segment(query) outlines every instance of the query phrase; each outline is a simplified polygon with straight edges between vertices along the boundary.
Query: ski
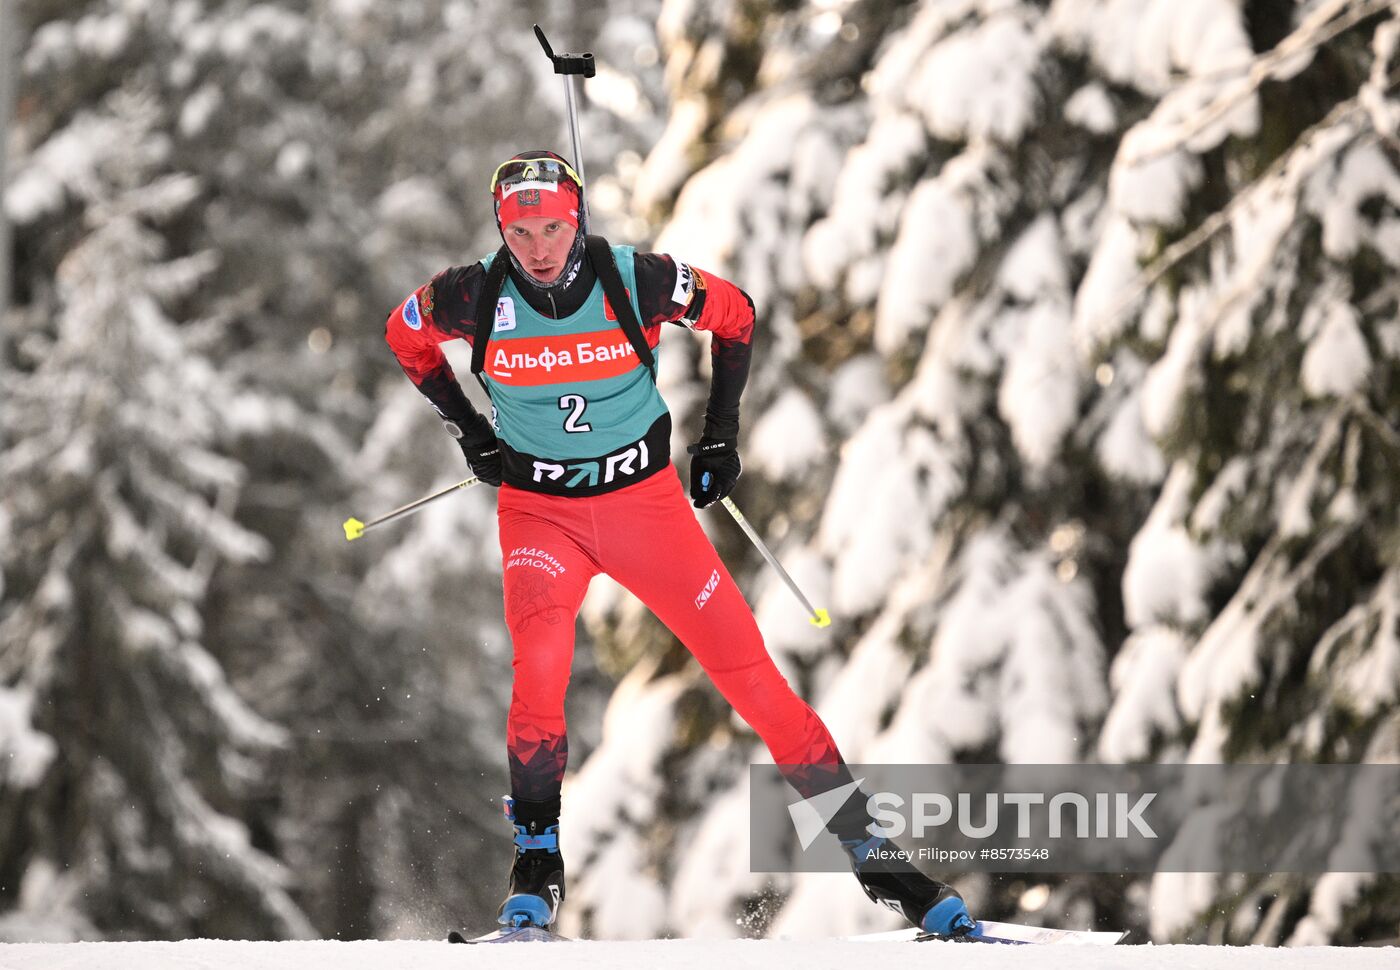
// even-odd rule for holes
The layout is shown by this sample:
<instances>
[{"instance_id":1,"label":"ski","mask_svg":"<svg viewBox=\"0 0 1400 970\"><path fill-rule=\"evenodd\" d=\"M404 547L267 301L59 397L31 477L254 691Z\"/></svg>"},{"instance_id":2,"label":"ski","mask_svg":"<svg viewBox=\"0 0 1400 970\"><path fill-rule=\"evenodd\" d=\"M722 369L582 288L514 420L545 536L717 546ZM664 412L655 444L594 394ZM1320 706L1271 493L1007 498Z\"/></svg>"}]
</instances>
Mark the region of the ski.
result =
<instances>
[{"instance_id":1,"label":"ski","mask_svg":"<svg viewBox=\"0 0 1400 970\"><path fill-rule=\"evenodd\" d=\"M845 939L862 942L891 942L896 941L976 943L1018 945L1112 946L1122 942L1129 934L1125 931L1069 930L992 921L979 921L976 928L969 934L954 937L908 929L854 936Z\"/></svg>"},{"instance_id":2,"label":"ski","mask_svg":"<svg viewBox=\"0 0 1400 970\"><path fill-rule=\"evenodd\" d=\"M572 939L541 927L530 925L516 927L504 927L478 937L468 937L456 930L451 931L448 937L448 943L483 944L537 942L568 942Z\"/></svg>"},{"instance_id":3,"label":"ski","mask_svg":"<svg viewBox=\"0 0 1400 970\"><path fill-rule=\"evenodd\" d=\"M951 938L957 941L1020 945L1054 945L1109 946L1116 945L1126 938L1127 933L1122 931L1070 930L991 921L979 921L976 929L963 937ZM915 938L916 942L950 939L936 934L921 934Z\"/></svg>"}]
</instances>

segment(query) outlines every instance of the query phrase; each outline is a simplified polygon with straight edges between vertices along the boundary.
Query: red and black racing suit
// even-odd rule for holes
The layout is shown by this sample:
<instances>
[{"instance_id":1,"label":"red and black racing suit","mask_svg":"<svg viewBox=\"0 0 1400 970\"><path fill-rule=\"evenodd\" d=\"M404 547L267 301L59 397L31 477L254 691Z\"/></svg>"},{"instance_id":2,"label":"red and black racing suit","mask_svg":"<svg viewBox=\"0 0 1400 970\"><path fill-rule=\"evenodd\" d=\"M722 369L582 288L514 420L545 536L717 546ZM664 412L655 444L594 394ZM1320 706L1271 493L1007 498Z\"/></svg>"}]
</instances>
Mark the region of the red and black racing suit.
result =
<instances>
[{"instance_id":1,"label":"red and black racing suit","mask_svg":"<svg viewBox=\"0 0 1400 970\"><path fill-rule=\"evenodd\" d=\"M673 465L666 461L658 473L587 498L547 493L507 482L499 492L498 515L504 579L505 614L514 649L514 678L507 733L512 793L518 800L547 801L557 799L568 755L564 703L574 645L576 615L592 576L606 572L645 603L689 649L726 699L767 744L775 761L804 796L825 790L846 773L831 734L809 706L792 689L771 660L749 607L696 519ZM755 314L749 297L725 279L679 264L666 254L638 253L634 261L642 326L649 344L656 346L662 323L677 323L712 334L713 377L706 413L706 434L737 436L739 398L749 370ZM481 264L448 268L414 293L421 319L418 330L407 326L401 308L390 315L385 336L404 370L444 418L464 422L475 414L438 344L456 338L473 342L477 301L486 275ZM536 310L554 319L569 316L584 303L597 279L586 263L578 278L555 294L514 276L514 282ZM695 273L694 285L683 286L683 273Z\"/></svg>"}]
</instances>

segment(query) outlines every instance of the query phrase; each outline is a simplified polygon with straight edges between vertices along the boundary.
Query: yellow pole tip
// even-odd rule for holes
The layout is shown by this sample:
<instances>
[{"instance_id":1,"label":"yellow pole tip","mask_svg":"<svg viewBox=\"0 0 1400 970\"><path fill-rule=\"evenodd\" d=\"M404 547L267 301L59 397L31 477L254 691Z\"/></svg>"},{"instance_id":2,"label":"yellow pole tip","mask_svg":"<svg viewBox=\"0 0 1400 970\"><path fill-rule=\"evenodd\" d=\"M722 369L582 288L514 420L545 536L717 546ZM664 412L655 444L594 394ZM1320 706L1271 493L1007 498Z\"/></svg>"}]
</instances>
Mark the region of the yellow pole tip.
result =
<instances>
[{"instance_id":1,"label":"yellow pole tip","mask_svg":"<svg viewBox=\"0 0 1400 970\"><path fill-rule=\"evenodd\" d=\"M827 609L817 609L814 616L808 621L813 625L820 628L827 627L832 623Z\"/></svg>"},{"instance_id":2,"label":"yellow pole tip","mask_svg":"<svg viewBox=\"0 0 1400 970\"><path fill-rule=\"evenodd\" d=\"M343 526L347 541L352 541L362 536L365 528L364 523L353 517L346 520Z\"/></svg>"}]
</instances>

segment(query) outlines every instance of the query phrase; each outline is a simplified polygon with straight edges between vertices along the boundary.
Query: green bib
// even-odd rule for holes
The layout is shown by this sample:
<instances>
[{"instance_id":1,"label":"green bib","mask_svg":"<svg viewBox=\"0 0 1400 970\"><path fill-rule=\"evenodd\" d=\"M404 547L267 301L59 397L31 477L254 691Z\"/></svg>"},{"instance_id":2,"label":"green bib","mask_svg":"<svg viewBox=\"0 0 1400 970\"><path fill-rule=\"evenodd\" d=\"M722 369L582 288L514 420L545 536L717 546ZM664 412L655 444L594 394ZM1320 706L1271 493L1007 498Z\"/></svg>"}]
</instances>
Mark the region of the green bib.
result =
<instances>
[{"instance_id":1,"label":"green bib","mask_svg":"<svg viewBox=\"0 0 1400 970\"><path fill-rule=\"evenodd\" d=\"M668 412L649 371L638 358L606 300L601 281L597 281L582 307L569 317L555 320L533 310L508 275L499 296L482 376L493 403L493 422L501 442L524 458L552 461L602 458L641 441ZM612 246L617 267L630 296L633 311L639 318L633 246ZM664 463L670 456L654 456L648 464ZM495 254L481 259L488 270Z\"/></svg>"}]
</instances>

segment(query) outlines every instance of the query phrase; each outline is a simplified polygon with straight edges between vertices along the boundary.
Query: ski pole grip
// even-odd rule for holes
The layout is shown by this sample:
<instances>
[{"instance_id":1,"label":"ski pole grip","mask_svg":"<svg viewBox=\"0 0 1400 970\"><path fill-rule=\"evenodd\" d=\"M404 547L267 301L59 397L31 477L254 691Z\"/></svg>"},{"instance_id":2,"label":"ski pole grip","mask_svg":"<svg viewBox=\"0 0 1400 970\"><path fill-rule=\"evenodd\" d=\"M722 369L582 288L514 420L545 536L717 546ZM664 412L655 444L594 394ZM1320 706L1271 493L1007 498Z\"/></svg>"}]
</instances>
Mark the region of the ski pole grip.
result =
<instances>
[{"instance_id":1,"label":"ski pole grip","mask_svg":"<svg viewBox=\"0 0 1400 970\"><path fill-rule=\"evenodd\" d=\"M580 75L589 78L596 76L596 64L592 52L555 54L540 26L535 24L534 31L546 55L553 64L555 73L562 75Z\"/></svg>"}]
</instances>

